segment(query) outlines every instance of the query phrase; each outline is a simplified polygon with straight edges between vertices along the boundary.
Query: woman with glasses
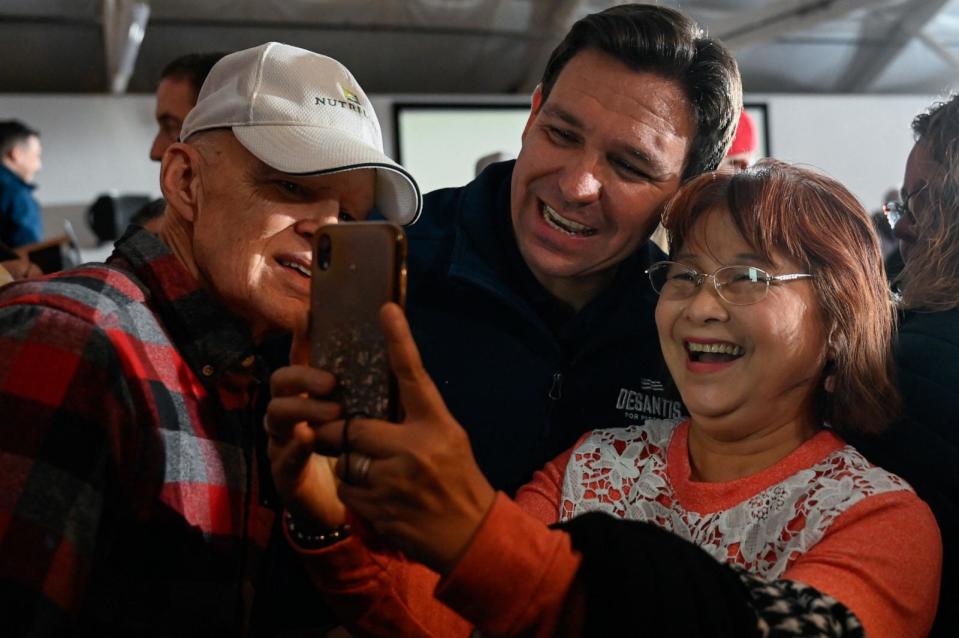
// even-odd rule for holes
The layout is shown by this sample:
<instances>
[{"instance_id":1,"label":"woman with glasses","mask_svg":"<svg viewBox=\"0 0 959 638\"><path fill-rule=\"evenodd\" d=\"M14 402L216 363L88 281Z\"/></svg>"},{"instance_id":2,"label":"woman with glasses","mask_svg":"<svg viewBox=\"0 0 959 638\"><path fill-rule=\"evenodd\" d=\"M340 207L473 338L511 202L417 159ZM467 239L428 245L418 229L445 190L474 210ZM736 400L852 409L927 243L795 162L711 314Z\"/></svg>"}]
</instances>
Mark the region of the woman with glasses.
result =
<instances>
[{"instance_id":1,"label":"woman with glasses","mask_svg":"<svg viewBox=\"0 0 959 638\"><path fill-rule=\"evenodd\" d=\"M275 478L293 513L287 517L287 534L306 558L318 586L355 630L382 635L468 635L471 623L489 635L758 635L907 637L926 635L935 611L941 557L939 533L930 511L903 480L869 463L842 439L843 432L881 430L899 405L891 373L892 310L871 219L845 188L828 177L768 160L740 174L704 174L681 188L662 220L671 238L671 259L649 267L649 280L660 296L656 316L663 355L691 417L618 429L595 429L544 469L512 500L493 491L475 466L465 434L447 411L420 363L400 310L388 306L382 315L406 414L402 425L370 420L330 420L331 407L317 396L329 391L330 379L296 366L275 373L268 421ZM328 465L309 451L337 454L338 499ZM336 528L350 520L360 532Z\"/></svg>"}]
</instances>

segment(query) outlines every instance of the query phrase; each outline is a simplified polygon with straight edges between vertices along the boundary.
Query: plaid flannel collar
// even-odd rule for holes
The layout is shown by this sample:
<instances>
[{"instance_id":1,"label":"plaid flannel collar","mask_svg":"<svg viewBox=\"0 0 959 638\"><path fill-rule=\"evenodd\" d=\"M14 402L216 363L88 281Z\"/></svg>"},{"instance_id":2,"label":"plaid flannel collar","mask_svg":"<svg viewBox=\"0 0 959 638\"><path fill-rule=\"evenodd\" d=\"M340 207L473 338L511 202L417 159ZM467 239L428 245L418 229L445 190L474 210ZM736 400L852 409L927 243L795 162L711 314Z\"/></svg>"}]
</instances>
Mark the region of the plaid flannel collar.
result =
<instances>
[{"instance_id":1,"label":"plaid flannel collar","mask_svg":"<svg viewBox=\"0 0 959 638\"><path fill-rule=\"evenodd\" d=\"M204 379L215 380L228 371L252 372L255 348L248 326L229 311L209 291L204 288L156 235L139 227L133 226L116 243L114 253L108 258L107 263L130 273L138 280L146 295L149 304L157 313L184 359Z\"/></svg>"}]
</instances>

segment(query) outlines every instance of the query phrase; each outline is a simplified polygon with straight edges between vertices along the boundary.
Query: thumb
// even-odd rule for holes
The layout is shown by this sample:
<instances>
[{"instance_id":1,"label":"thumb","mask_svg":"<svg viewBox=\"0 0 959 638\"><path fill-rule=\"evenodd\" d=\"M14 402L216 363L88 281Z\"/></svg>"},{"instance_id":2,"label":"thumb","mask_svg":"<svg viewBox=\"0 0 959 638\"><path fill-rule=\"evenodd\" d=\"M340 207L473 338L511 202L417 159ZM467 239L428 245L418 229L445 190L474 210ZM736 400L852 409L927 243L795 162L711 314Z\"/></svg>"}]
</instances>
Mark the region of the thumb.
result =
<instances>
[{"instance_id":1,"label":"thumb","mask_svg":"<svg viewBox=\"0 0 959 638\"><path fill-rule=\"evenodd\" d=\"M383 306L380 313L381 326L387 346L391 367L396 377L401 401L407 418L449 417L449 413L441 396L435 385L423 367L419 353L402 309L393 302Z\"/></svg>"}]
</instances>

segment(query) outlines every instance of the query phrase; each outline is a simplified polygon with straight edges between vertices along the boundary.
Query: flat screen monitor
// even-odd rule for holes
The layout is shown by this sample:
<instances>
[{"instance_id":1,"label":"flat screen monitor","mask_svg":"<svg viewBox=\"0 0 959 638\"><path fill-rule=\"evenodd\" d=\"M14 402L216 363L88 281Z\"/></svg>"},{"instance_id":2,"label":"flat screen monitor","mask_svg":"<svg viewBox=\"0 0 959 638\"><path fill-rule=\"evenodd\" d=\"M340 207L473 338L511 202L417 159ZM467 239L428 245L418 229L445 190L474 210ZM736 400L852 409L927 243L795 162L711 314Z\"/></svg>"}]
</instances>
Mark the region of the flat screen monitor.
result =
<instances>
[{"instance_id":1,"label":"flat screen monitor","mask_svg":"<svg viewBox=\"0 0 959 638\"><path fill-rule=\"evenodd\" d=\"M397 160L414 175L423 193L443 187L460 186L474 178L478 160L495 155L504 159L514 159L519 152L522 132L529 115L529 102L519 102L507 104L394 103L394 128L396 139Z\"/></svg>"},{"instance_id":2,"label":"flat screen monitor","mask_svg":"<svg viewBox=\"0 0 959 638\"><path fill-rule=\"evenodd\" d=\"M448 103L398 102L393 105L395 140L398 161L414 175L424 193L443 187L460 186L473 179L477 172L477 163L494 159L514 159L520 150L522 132L529 116L529 103L524 100L513 103ZM756 123L758 138L757 159L771 154L766 104L759 102L749 102L744 106Z\"/></svg>"}]
</instances>

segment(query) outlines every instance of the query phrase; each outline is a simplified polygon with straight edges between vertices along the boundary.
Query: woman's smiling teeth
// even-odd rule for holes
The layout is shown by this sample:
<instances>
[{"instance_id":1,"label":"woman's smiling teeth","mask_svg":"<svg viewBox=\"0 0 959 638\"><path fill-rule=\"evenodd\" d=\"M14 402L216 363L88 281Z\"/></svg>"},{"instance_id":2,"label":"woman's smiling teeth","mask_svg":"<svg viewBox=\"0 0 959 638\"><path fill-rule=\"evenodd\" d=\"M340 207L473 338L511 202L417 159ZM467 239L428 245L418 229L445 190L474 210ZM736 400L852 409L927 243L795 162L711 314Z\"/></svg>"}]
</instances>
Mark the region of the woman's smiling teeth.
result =
<instances>
[{"instance_id":1,"label":"woman's smiling teeth","mask_svg":"<svg viewBox=\"0 0 959 638\"><path fill-rule=\"evenodd\" d=\"M692 342L686 341L686 347L691 360L701 362L727 362L743 355L745 351L741 346L729 342L700 343Z\"/></svg>"},{"instance_id":2,"label":"woman's smiling teeth","mask_svg":"<svg viewBox=\"0 0 959 638\"><path fill-rule=\"evenodd\" d=\"M542 205L542 215L548 225L568 235L575 236L588 237L596 234L598 230L564 217L560 215L548 205L544 203Z\"/></svg>"},{"instance_id":3,"label":"woman's smiling teeth","mask_svg":"<svg viewBox=\"0 0 959 638\"><path fill-rule=\"evenodd\" d=\"M298 272L305 277L310 278L311 274L308 268L297 262L290 261L284 260L279 260L279 263L283 266L290 268Z\"/></svg>"}]
</instances>

